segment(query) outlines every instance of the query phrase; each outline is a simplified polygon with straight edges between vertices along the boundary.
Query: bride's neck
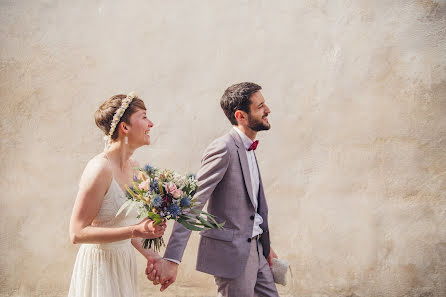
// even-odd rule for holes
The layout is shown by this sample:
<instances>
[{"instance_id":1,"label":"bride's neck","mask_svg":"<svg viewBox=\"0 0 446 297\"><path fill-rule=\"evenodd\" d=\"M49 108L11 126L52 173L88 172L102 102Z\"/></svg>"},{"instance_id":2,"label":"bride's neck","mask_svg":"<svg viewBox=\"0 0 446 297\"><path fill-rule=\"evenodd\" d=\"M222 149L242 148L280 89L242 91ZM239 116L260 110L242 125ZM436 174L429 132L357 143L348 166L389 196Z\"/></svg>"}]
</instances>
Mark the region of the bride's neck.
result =
<instances>
[{"instance_id":1,"label":"bride's neck","mask_svg":"<svg viewBox=\"0 0 446 297\"><path fill-rule=\"evenodd\" d=\"M119 169L124 170L129 167L130 161L130 157L133 155L134 149L131 149L128 144L124 144L120 142L113 142L110 146L106 153L109 158L113 161L119 164Z\"/></svg>"}]
</instances>

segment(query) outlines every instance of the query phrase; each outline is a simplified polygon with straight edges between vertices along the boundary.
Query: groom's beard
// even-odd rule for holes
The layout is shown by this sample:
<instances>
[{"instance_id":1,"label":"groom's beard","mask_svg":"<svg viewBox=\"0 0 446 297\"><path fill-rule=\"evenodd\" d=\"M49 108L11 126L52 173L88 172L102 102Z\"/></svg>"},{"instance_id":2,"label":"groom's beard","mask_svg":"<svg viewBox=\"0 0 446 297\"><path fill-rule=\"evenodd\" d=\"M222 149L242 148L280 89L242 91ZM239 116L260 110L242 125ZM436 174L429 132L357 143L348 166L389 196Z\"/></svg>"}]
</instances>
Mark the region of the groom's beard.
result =
<instances>
[{"instance_id":1,"label":"groom's beard","mask_svg":"<svg viewBox=\"0 0 446 297\"><path fill-rule=\"evenodd\" d=\"M248 115L248 127L253 130L258 132L259 131L265 130L269 130L271 126L268 122L268 124L266 124L261 120L263 120L263 116L260 120L258 119L256 119Z\"/></svg>"}]
</instances>

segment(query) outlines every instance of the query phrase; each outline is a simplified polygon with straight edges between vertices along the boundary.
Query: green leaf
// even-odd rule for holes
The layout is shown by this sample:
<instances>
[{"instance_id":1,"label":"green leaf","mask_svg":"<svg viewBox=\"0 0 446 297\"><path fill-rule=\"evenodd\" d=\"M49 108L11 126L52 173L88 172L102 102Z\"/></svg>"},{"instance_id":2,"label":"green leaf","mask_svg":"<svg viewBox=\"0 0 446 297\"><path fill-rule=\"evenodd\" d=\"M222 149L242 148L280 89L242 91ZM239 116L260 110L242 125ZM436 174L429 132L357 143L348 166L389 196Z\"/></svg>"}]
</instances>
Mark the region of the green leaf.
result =
<instances>
[{"instance_id":1,"label":"green leaf","mask_svg":"<svg viewBox=\"0 0 446 297\"><path fill-rule=\"evenodd\" d=\"M183 214L178 217L183 217L185 219L190 221L194 221L195 219L195 217L190 216L186 214Z\"/></svg>"},{"instance_id":2,"label":"green leaf","mask_svg":"<svg viewBox=\"0 0 446 297\"><path fill-rule=\"evenodd\" d=\"M216 227L203 218L199 216L196 216L196 217L203 225L204 226L208 227L209 228L214 228Z\"/></svg>"},{"instance_id":3,"label":"green leaf","mask_svg":"<svg viewBox=\"0 0 446 297\"><path fill-rule=\"evenodd\" d=\"M156 225L154 226L158 225L163 222L163 219L161 218L157 218L153 221L155 221L154 225Z\"/></svg>"},{"instance_id":4,"label":"green leaf","mask_svg":"<svg viewBox=\"0 0 446 297\"><path fill-rule=\"evenodd\" d=\"M216 224L217 228L220 229L225 225L225 221L219 224Z\"/></svg>"},{"instance_id":5,"label":"green leaf","mask_svg":"<svg viewBox=\"0 0 446 297\"><path fill-rule=\"evenodd\" d=\"M177 217L177 222L181 224L186 228L193 231L201 231L209 229L207 228L202 228L191 224L185 220L179 217L178 219Z\"/></svg>"},{"instance_id":6,"label":"green leaf","mask_svg":"<svg viewBox=\"0 0 446 297\"><path fill-rule=\"evenodd\" d=\"M156 220L160 218L160 215L157 214L152 212L148 212L148 215L150 219L155 221Z\"/></svg>"},{"instance_id":7,"label":"green leaf","mask_svg":"<svg viewBox=\"0 0 446 297\"><path fill-rule=\"evenodd\" d=\"M199 222L196 221L195 217L190 217L182 215L180 216L184 216L181 218L188 222L187 223L198 226L203 226L203 224Z\"/></svg>"},{"instance_id":8,"label":"green leaf","mask_svg":"<svg viewBox=\"0 0 446 297\"><path fill-rule=\"evenodd\" d=\"M211 214L204 211L201 211L201 214L203 214L209 217L214 218L217 216Z\"/></svg>"},{"instance_id":9,"label":"green leaf","mask_svg":"<svg viewBox=\"0 0 446 297\"><path fill-rule=\"evenodd\" d=\"M203 215L207 216L212 223L216 225L218 225L218 223L215 219L215 216L209 214L205 212L202 212Z\"/></svg>"},{"instance_id":10,"label":"green leaf","mask_svg":"<svg viewBox=\"0 0 446 297\"><path fill-rule=\"evenodd\" d=\"M191 213L199 216L202 215L206 216L210 221L206 221L207 223L212 225L212 228L216 228L220 229L225 223L226 222L219 223L214 219L217 217L204 211L202 211L197 209L193 209L189 211ZM189 217L187 218L195 220L194 219L197 217L193 218Z\"/></svg>"}]
</instances>

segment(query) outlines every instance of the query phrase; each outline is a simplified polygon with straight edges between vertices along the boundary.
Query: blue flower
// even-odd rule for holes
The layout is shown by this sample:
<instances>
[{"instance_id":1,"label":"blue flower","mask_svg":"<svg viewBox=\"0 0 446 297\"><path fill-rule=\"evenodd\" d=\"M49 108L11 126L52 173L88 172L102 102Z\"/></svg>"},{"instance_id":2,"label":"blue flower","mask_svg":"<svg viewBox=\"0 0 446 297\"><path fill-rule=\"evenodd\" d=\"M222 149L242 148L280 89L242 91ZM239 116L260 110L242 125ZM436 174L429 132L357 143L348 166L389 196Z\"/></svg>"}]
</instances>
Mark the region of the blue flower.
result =
<instances>
[{"instance_id":1,"label":"blue flower","mask_svg":"<svg viewBox=\"0 0 446 297\"><path fill-rule=\"evenodd\" d=\"M191 205L191 200L187 197L185 197L180 200L180 205L183 207L187 207Z\"/></svg>"},{"instance_id":2,"label":"blue flower","mask_svg":"<svg viewBox=\"0 0 446 297\"><path fill-rule=\"evenodd\" d=\"M158 195L156 195L151 199L151 203L153 207L157 208L161 206L163 201L162 202L162 198Z\"/></svg>"},{"instance_id":3,"label":"blue flower","mask_svg":"<svg viewBox=\"0 0 446 297\"><path fill-rule=\"evenodd\" d=\"M154 167L150 166L152 165L147 164L146 166L145 164L144 170L150 175L155 171Z\"/></svg>"},{"instance_id":4,"label":"blue flower","mask_svg":"<svg viewBox=\"0 0 446 297\"><path fill-rule=\"evenodd\" d=\"M181 212L181 211L180 207L176 204L172 204L169 208L168 210L170 213L172 217L177 217Z\"/></svg>"},{"instance_id":5,"label":"blue flower","mask_svg":"<svg viewBox=\"0 0 446 297\"><path fill-rule=\"evenodd\" d=\"M133 176L133 181L136 182L138 181L138 177L137 176Z\"/></svg>"},{"instance_id":6,"label":"blue flower","mask_svg":"<svg viewBox=\"0 0 446 297\"><path fill-rule=\"evenodd\" d=\"M150 183L150 189L153 191L158 192L159 190L159 183L157 179L153 179Z\"/></svg>"}]
</instances>

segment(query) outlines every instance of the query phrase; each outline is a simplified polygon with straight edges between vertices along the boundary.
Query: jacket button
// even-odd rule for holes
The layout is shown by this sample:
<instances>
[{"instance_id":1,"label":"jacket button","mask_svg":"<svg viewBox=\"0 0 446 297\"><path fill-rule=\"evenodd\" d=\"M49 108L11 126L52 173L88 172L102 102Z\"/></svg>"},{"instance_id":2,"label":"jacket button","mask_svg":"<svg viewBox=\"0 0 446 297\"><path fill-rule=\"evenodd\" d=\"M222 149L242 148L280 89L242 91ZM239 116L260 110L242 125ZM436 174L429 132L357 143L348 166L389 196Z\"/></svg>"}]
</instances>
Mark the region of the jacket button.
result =
<instances>
[{"instance_id":1,"label":"jacket button","mask_svg":"<svg viewBox=\"0 0 446 297\"><path fill-rule=\"evenodd\" d=\"M250 238L249 237L247 241L250 242L251 242L252 239Z\"/></svg>"},{"instance_id":2,"label":"jacket button","mask_svg":"<svg viewBox=\"0 0 446 297\"><path fill-rule=\"evenodd\" d=\"M251 217L250 215L250 219L253 220L255 220L253 219L255 218L253 214Z\"/></svg>"}]
</instances>

